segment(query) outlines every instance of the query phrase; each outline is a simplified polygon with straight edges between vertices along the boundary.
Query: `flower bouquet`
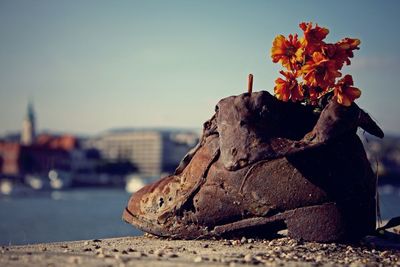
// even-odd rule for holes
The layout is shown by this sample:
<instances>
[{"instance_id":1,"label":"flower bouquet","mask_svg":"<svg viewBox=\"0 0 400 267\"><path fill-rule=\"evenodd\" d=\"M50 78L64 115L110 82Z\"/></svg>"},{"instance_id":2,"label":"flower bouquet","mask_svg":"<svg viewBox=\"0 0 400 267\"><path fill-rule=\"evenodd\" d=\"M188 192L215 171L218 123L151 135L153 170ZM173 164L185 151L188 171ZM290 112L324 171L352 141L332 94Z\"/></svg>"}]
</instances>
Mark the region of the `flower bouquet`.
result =
<instances>
[{"instance_id":1,"label":"flower bouquet","mask_svg":"<svg viewBox=\"0 0 400 267\"><path fill-rule=\"evenodd\" d=\"M353 51L359 49L360 41L359 39L346 38L334 44L324 42L325 37L329 34L329 30L318 26L313 27L312 23L303 23L299 25L305 35L299 39L297 34L293 35L291 33L287 39L284 35L279 35L274 39L271 51L272 62L276 63L279 62L288 70L279 72L285 77L276 79L274 89L275 95L278 99L286 102L290 100L294 102L301 102L305 104L316 105L324 97L332 97L341 105L348 106L361 95L361 91L357 88L353 86L353 79L351 75L345 75L341 80L336 80L343 75L340 71L345 64L350 65L350 60L353 56ZM298 79L303 79L299 83Z\"/></svg>"}]
</instances>

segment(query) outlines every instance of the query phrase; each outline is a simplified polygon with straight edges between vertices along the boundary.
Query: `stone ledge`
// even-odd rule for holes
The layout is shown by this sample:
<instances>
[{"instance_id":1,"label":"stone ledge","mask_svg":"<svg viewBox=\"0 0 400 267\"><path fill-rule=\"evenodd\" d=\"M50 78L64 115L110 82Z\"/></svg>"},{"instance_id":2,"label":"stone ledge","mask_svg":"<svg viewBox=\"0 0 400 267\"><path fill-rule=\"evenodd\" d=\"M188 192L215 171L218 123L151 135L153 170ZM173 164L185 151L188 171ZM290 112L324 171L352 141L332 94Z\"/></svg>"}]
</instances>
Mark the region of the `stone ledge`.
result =
<instances>
[{"instance_id":1,"label":"stone ledge","mask_svg":"<svg viewBox=\"0 0 400 267\"><path fill-rule=\"evenodd\" d=\"M375 266L382 265L389 265L400 266L400 244L390 244L370 237L369 243L381 248L373 248L360 245L322 244L311 242L300 242L286 237L272 240L257 240L244 238L235 240L170 240L148 236L140 237L126 237L96 240L50 243L19 246L2 246L0 252L0 266L114 266L160 266L164 267L175 266L239 266L260 265L273 266L281 264L292 266L329 265Z\"/></svg>"}]
</instances>

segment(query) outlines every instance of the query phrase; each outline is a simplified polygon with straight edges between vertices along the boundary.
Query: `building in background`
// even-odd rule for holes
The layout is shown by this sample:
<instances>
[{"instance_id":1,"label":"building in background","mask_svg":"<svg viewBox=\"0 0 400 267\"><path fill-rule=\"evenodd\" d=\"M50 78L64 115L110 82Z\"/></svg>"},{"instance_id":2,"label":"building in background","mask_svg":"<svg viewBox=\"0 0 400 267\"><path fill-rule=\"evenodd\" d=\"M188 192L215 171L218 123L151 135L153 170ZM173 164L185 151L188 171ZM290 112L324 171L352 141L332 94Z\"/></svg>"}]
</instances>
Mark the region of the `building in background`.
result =
<instances>
[{"instance_id":1,"label":"building in background","mask_svg":"<svg viewBox=\"0 0 400 267\"><path fill-rule=\"evenodd\" d=\"M36 133L36 118L32 103L28 103L27 113L23 121L21 132L5 138L0 139L0 179L7 179L26 184L36 189L48 188L59 189L68 186L124 186L133 176L146 183L161 175L173 173L183 156L198 143L199 136L196 132L187 130L147 129L112 130L98 136L81 138L72 135L62 134Z\"/></svg>"},{"instance_id":2,"label":"building in background","mask_svg":"<svg viewBox=\"0 0 400 267\"><path fill-rule=\"evenodd\" d=\"M0 141L0 174L7 177L16 177L18 176L20 171L19 160L20 156L21 146L19 143L15 142L4 141Z\"/></svg>"},{"instance_id":3,"label":"building in background","mask_svg":"<svg viewBox=\"0 0 400 267\"><path fill-rule=\"evenodd\" d=\"M101 135L95 138L90 139L86 141L85 146L99 150L103 158L112 161L122 161L126 160L135 165L138 173L144 176L158 176L164 173L172 173L175 169L184 155L198 142L199 135L192 131L179 130L153 129L131 129L129 130L114 130Z\"/></svg>"},{"instance_id":4,"label":"building in background","mask_svg":"<svg viewBox=\"0 0 400 267\"><path fill-rule=\"evenodd\" d=\"M21 135L21 144L26 145L30 145L35 142L36 134L36 124L34 111L32 101L28 103L27 113L23 121Z\"/></svg>"},{"instance_id":5,"label":"building in background","mask_svg":"<svg viewBox=\"0 0 400 267\"><path fill-rule=\"evenodd\" d=\"M5 138L0 141L0 180L6 179L15 183L26 184L36 189L51 188L59 189L71 185L72 160L71 153L78 148L78 142L77 138L70 135L58 135L42 134L37 136L36 131L36 123L34 111L32 103L30 102L27 109L27 113L23 121L22 128L18 140L17 135L13 135L12 138Z\"/></svg>"}]
</instances>

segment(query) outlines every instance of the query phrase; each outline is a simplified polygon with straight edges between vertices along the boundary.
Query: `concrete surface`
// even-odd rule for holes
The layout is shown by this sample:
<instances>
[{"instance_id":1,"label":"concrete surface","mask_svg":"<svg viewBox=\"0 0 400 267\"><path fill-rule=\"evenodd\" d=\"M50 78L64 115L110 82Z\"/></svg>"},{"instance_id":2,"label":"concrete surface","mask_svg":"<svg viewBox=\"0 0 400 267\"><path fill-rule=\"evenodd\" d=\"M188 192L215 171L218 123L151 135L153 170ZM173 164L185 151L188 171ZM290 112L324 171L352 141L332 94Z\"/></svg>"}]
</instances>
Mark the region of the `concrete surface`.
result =
<instances>
[{"instance_id":1,"label":"concrete surface","mask_svg":"<svg viewBox=\"0 0 400 267\"><path fill-rule=\"evenodd\" d=\"M297 241L286 237L270 240L239 239L233 240L196 240L192 241L163 239L152 236L146 235L139 237L127 237L96 240L51 243L19 246L4 246L0 248L0 266L156 266L164 267L175 266L240 266L259 265L273 266L277 265L302 266L336 266L340 265L361 266L383 266L400 266L400 248L398 244L371 238L363 243L353 245L333 244L323 244Z\"/></svg>"}]
</instances>

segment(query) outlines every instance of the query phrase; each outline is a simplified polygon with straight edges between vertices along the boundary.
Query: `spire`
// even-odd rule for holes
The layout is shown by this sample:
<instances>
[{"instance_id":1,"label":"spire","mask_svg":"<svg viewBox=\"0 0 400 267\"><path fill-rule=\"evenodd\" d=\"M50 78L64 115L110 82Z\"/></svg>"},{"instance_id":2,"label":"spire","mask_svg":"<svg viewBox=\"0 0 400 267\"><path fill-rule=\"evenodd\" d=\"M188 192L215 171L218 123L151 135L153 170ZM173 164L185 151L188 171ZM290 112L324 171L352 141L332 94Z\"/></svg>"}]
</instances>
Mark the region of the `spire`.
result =
<instances>
[{"instance_id":1,"label":"spire","mask_svg":"<svg viewBox=\"0 0 400 267\"><path fill-rule=\"evenodd\" d=\"M25 117L23 121L21 136L21 143L25 145L30 145L34 142L36 133L35 132L35 115L33 107L33 104L31 100L29 100L27 108L27 112Z\"/></svg>"},{"instance_id":2,"label":"spire","mask_svg":"<svg viewBox=\"0 0 400 267\"><path fill-rule=\"evenodd\" d=\"M33 106L33 104L31 100L29 100L27 110L26 118L31 121L33 122L35 120L35 116Z\"/></svg>"}]
</instances>

